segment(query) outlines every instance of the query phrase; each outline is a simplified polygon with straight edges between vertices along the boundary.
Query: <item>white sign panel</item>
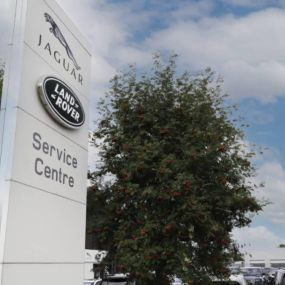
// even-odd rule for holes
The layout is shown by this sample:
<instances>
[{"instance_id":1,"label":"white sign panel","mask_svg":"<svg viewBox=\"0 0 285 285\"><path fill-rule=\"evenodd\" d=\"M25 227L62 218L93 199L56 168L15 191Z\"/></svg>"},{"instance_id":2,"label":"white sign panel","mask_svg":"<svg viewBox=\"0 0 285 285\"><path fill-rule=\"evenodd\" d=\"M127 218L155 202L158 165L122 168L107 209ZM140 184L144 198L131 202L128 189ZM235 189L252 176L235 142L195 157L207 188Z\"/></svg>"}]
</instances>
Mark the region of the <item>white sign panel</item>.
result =
<instances>
[{"instance_id":1,"label":"white sign panel","mask_svg":"<svg viewBox=\"0 0 285 285\"><path fill-rule=\"evenodd\" d=\"M3 128L1 152L0 177L0 215L1 219L0 244L0 285L29 284L78 285L83 283L84 268L87 156L88 126L88 116L91 56L87 42L54 0L21 0L13 7L15 15L14 29L10 45L10 57L7 63L5 82L6 89L1 103L0 124Z\"/></svg>"},{"instance_id":2,"label":"white sign panel","mask_svg":"<svg viewBox=\"0 0 285 285\"><path fill-rule=\"evenodd\" d=\"M18 181L22 183L51 193L60 196L86 204L86 189L87 157L87 151L83 148L50 128L46 127L45 124L34 119L26 113L22 112L18 114L19 120L16 133L16 144L14 150L14 162L12 170L12 174L13 180ZM27 124L30 128L26 128Z\"/></svg>"}]
</instances>

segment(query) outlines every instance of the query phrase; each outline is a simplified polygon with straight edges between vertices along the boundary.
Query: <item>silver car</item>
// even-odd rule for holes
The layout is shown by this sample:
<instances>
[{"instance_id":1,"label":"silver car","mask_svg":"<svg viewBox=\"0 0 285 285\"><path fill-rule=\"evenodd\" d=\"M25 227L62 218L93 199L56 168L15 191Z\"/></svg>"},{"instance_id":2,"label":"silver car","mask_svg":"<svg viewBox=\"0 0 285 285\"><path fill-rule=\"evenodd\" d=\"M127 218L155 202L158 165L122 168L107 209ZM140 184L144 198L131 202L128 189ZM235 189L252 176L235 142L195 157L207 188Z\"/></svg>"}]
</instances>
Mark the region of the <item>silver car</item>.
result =
<instances>
[{"instance_id":1,"label":"silver car","mask_svg":"<svg viewBox=\"0 0 285 285\"><path fill-rule=\"evenodd\" d=\"M248 285L264 285L264 276L263 271L261 267L243 267L242 269L241 267L241 272L243 275Z\"/></svg>"},{"instance_id":2,"label":"silver car","mask_svg":"<svg viewBox=\"0 0 285 285\"><path fill-rule=\"evenodd\" d=\"M94 282L93 278L92 280L90 279L91 280L87 279L89 280L84 280L83 285L95 285Z\"/></svg>"}]
</instances>

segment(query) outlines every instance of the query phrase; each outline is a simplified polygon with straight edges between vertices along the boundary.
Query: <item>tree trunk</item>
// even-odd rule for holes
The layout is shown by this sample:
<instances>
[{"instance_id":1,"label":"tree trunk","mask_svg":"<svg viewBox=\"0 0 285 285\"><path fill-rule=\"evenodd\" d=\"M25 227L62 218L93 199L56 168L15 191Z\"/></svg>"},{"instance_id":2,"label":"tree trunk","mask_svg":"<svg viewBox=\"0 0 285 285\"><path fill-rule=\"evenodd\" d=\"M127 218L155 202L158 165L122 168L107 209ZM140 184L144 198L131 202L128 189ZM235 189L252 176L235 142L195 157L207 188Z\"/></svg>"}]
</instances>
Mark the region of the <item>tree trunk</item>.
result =
<instances>
[{"instance_id":1,"label":"tree trunk","mask_svg":"<svg viewBox=\"0 0 285 285\"><path fill-rule=\"evenodd\" d=\"M156 282L153 284L166 285L170 285L170 282L166 275L161 271L160 270L156 270L156 273L154 282Z\"/></svg>"},{"instance_id":2,"label":"tree trunk","mask_svg":"<svg viewBox=\"0 0 285 285\"><path fill-rule=\"evenodd\" d=\"M147 280L139 279L141 280L136 280L136 285L170 285L170 283L167 277L165 276L160 276L156 275L156 278L153 280Z\"/></svg>"}]
</instances>

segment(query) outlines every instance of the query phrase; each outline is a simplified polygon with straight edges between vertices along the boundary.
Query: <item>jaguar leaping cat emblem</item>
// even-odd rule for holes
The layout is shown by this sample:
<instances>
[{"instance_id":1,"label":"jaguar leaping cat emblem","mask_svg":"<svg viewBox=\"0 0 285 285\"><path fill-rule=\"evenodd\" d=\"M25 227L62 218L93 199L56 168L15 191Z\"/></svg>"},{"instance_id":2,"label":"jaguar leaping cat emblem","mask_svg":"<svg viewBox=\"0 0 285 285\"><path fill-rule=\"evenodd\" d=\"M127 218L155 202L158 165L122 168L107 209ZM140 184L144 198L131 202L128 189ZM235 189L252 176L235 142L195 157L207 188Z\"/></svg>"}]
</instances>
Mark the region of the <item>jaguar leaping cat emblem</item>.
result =
<instances>
[{"instance_id":1,"label":"jaguar leaping cat emblem","mask_svg":"<svg viewBox=\"0 0 285 285\"><path fill-rule=\"evenodd\" d=\"M81 68L77 63L73 54L68 44L59 28L53 19L48 13L44 13L44 17L45 17L47 22L49 22L51 26L49 30L59 41L64 47L69 58L73 61L74 65L77 70L80 70Z\"/></svg>"}]
</instances>

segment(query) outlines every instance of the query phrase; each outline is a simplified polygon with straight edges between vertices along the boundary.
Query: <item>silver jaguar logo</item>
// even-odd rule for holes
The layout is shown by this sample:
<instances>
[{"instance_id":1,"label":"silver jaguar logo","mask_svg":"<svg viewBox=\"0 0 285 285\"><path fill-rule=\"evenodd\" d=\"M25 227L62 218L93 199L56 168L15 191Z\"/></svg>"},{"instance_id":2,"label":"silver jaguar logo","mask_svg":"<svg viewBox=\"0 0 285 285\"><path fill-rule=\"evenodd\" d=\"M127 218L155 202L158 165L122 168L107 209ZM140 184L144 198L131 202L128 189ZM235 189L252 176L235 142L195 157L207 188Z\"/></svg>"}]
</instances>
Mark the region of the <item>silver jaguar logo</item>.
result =
<instances>
[{"instance_id":1,"label":"silver jaguar logo","mask_svg":"<svg viewBox=\"0 0 285 285\"><path fill-rule=\"evenodd\" d=\"M65 49L68 56L72 61L73 62L76 69L79 70L82 68L78 65L76 60L68 44L59 28L53 19L48 13L44 13L44 17L45 17L47 22L49 22L51 26L49 30L59 41Z\"/></svg>"}]
</instances>

